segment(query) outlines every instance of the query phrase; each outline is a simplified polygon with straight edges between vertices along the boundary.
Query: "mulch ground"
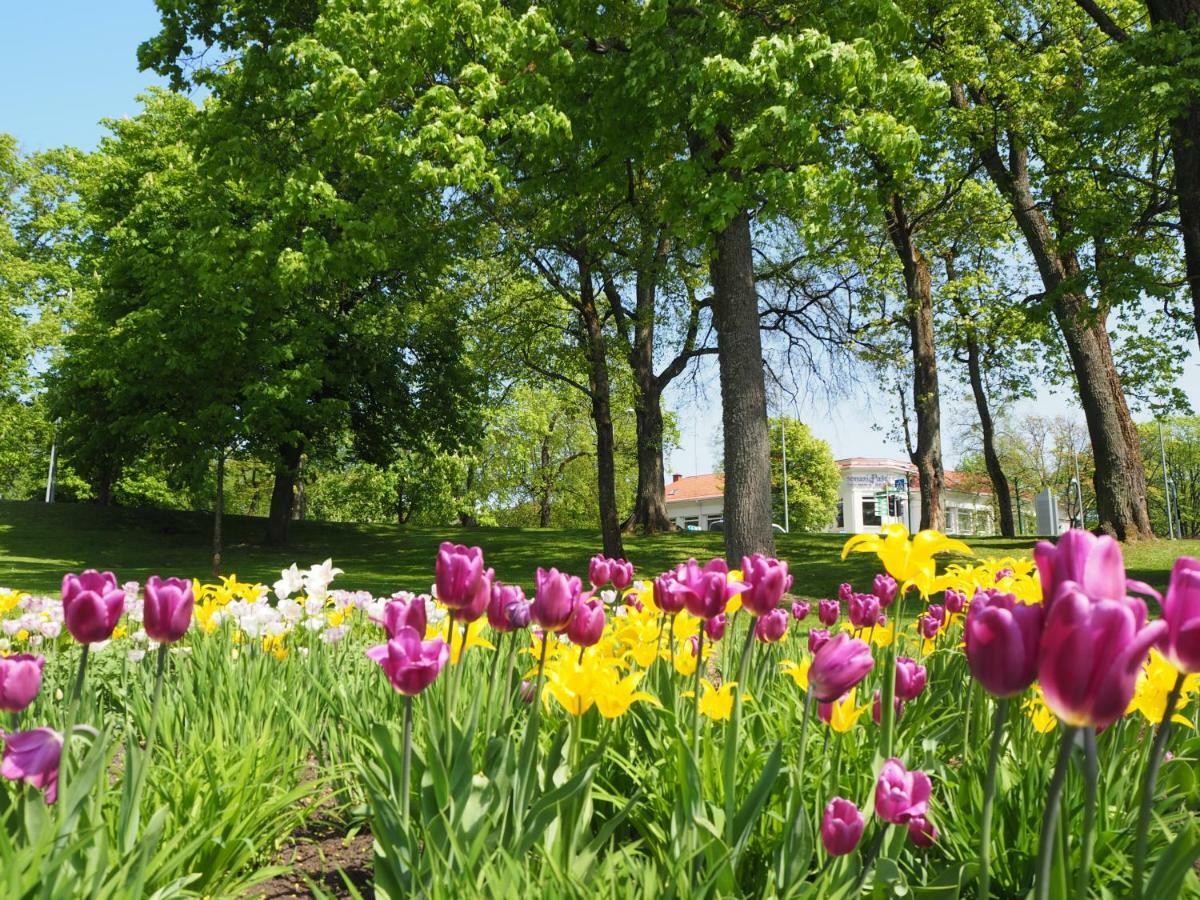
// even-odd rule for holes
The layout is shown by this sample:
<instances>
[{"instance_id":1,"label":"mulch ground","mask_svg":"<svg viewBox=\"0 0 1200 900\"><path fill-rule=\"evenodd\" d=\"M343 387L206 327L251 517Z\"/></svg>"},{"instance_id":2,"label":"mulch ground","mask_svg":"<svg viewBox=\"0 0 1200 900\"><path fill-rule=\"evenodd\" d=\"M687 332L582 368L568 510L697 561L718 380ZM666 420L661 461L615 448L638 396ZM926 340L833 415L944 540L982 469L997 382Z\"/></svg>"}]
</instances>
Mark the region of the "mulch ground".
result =
<instances>
[{"instance_id":1,"label":"mulch ground","mask_svg":"<svg viewBox=\"0 0 1200 900\"><path fill-rule=\"evenodd\" d=\"M309 884L315 885L328 895L339 897L354 896L346 886L349 881L363 898L372 898L373 850L372 836L368 833L358 833L350 837L331 827L313 824L304 831L296 834L277 856L276 864L290 867L290 872L257 885L247 896L259 900L282 900L286 898L311 898L316 896Z\"/></svg>"}]
</instances>

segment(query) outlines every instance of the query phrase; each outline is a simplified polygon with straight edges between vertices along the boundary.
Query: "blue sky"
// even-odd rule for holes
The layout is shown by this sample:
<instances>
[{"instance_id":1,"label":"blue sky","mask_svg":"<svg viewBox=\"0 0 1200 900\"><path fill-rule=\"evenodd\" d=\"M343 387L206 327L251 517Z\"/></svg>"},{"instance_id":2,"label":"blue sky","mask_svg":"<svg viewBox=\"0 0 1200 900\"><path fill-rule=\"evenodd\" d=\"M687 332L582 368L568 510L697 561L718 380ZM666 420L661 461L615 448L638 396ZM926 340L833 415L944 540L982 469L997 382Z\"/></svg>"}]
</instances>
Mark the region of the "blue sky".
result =
<instances>
[{"instance_id":1,"label":"blue sky","mask_svg":"<svg viewBox=\"0 0 1200 900\"><path fill-rule=\"evenodd\" d=\"M0 45L0 130L15 134L26 151L68 144L92 149L103 133L99 120L130 115L137 111L136 95L162 80L137 68L136 46L157 31L158 15L152 0L40 0L23 3L12 0L5 4ZM833 403L819 396L791 406L788 412L809 423L831 446L835 456L904 456L904 449L871 427L876 421L887 425L891 409L865 385ZM693 388L671 390L667 399L677 412L682 440L668 462L668 470L690 475L712 471L720 419L719 392L715 383L715 366L709 365L697 380L704 388L699 397ZM1015 410L1079 416L1078 406L1063 389L1053 393L1044 388L1036 402ZM951 466L958 460L957 436L968 411L952 404L944 411L946 457ZM1193 343L1184 348L1189 358L1182 386L1200 406L1200 365ZM966 393L952 371L941 375L945 395Z\"/></svg>"}]
</instances>

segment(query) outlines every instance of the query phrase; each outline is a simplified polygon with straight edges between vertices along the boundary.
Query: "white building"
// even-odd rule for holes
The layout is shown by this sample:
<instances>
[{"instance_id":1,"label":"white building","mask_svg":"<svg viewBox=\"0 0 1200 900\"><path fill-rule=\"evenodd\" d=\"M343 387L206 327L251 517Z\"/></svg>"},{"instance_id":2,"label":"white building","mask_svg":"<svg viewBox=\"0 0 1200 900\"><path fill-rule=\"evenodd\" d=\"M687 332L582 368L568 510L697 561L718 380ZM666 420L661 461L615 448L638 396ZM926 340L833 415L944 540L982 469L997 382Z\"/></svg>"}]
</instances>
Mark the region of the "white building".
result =
<instances>
[{"instance_id":1,"label":"white building","mask_svg":"<svg viewBox=\"0 0 1200 900\"><path fill-rule=\"evenodd\" d=\"M916 469L911 463L891 459L853 457L836 461L842 473L836 519L826 530L845 533L878 532L883 524L900 523L915 531L920 525L920 492ZM676 474L664 490L669 518L680 528L708 530L723 518L724 475L710 474L685 477ZM988 535L996 533L990 488L986 487L986 480L947 470L942 497L946 533L964 535Z\"/></svg>"}]
</instances>

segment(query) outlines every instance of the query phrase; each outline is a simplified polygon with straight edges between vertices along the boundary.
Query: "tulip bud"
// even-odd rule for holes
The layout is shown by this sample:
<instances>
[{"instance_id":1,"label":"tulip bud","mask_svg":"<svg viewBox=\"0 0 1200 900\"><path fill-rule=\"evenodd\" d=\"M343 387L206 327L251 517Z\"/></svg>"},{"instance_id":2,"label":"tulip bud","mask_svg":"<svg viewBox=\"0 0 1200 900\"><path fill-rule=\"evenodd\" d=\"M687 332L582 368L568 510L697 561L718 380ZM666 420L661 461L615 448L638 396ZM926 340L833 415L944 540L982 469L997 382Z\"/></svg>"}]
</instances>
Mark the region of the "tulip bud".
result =
<instances>
[{"instance_id":1,"label":"tulip bud","mask_svg":"<svg viewBox=\"0 0 1200 900\"><path fill-rule=\"evenodd\" d=\"M843 583L839 585L838 592L838 597L841 602L848 602L850 598L854 593L851 584L847 583Z\"/></svg>"},{"instance_id":2,"label":"tulip bud","mask_svg":"<svg viewBox=\"0 0 1200 900\"><path fill-rule=\"evenodd\" d=\"M943 598L945 607L948 612L952 614L958 614L966 607L966 595L961 592L954 589L947 589L944 593Z\"/></svg>"},{"instance_id":3,"label":"tulip bud","mask_svg":"<svg viewBox=\"0 0 1200 900\"><path fill-rule=\"evenodd\" d=\"M854 594L849 601L848 607L850 623L856 628L866 628L874 626L880 613L880 607L878 598L870 594Z\"/></svg>"},{"instance_id":4,"label":"tulip bud","mask_svg":"<svg viewBox=\"0 0 1200 900\"><path fill-rule=\"evenodd\" d=\"M577 646L582 647L592 646L598 642L603 634L605 623L605 614L603 602L594 598L589 600L576 603L572 614L566 626L566 633L569 640Z\"/></svg>"},{"instance_id":5,"label":"tulip bud","mask_svg":"<svg viewBox=\"0 0 1200 900\"><path fill-rule=\"evenodd\" d=\"M143 606L144 628L149 637L161 643L171 643L183 637L191 622L194 604L193 588L190 581L178 578L160 579L156 574L148 579L145 586L145 601Z\"/></svg>"},{"instance_id":6,"label":"tulip bud","mask_svg":"<svg viewBox=\"0 0 1200 900\"><path fill-rule=\"evenodd\" d=\"M927 610L927 614L932 618L936 619L940 626L945 626L947 619L947 615L945 606L938 604L930 604Z\"/></svg>"},{"instance_id":7,"label":"tulip bud","mask_svg":"<svg viewBox=\"0 0 1200 900\"><path fill-rule=\"evenodd\" d=\"M830 627L836 623L840 615L840 605L839 601L826 599L818 601L818 618L823 625Z\"/></svg>"},{"instance_id":8,"label":"tulip bud","mask_svg":"<svg viewBox=\"0 0 1200 900\"><path fill-rule=\"evenodd\" d=\"M633 580L634 572L634 568L633 564L624 560L610 560L611 580L614 588L618 591L622 591L629 587Z\"/></svg>"},{"instance_id":9,"label":"tulip bud","mask_svg":"<svg viewBox=\"0 0 1200 900\"><path fill-rule=\"evenodd\" d=\"M758 640L768 644L780 642L787 633L789 621L787 613L783 609L777 608L758 618L755 623L755 635Z\"/></svg>"},{"instance_id":10,"label":"tulip bud","mask_svg":"<svg viewBox=\"0 0 1200 900\"><path fill-rule=\"evenodd\" d=\"M865 819L855 804L848 800L835 796L825 807L820 830L823 845L829 856L842 856L850 853L857 847L865 827Z\"/></svg>"},{"instance_id":11,"label":"tulip bud","mask_svg":"<svg viewBox=\"0 0 1200 900\"><path fill-rule=\"evenodd\" d=\"M895 697L903 701L911 701L921 694L925 687L927 680L927 668L908 657L897 657L896 662L895 687Z\"/></svg>"},{"instance_id":12,"label":"tulip bud","mask_svg":"<svg viewBox=\"0 0 1200 900\"><path fill-rule=\"evenodd\" d=\"M824 629L811 629L808 634L808 649L811 654L815 654L830 638L828 630Z\"/></svg>"},{"instance_id":13,"label":"tulip bud","mask_svg":"<svg viewBox=\"0 0 1200 900\"><path fill-rule=\"evenodd\" d=\"M69 574L64 576L62 584L62 600L65 626L75 639L84 644L101 642L109 639L124 609L125 592L111 571L102 573L95 570L86 570L81 575Z\"/></svg>"},{"instance_id":14,"label":"tulip bud","mask_svg":"<svg viewBox=\"0 0 1200 900\"><path fill-rule=\"evenodd\" d=\"M525 601L523 590L518 585L506 585L499 581L493 581L491 588L491 593L486 612L488 623L490 627L499 632L511 632L516 627L510 619L509 610L510 605L519 604Z\"/></svg>"},{"instance_id":15,"label":"tulip bud","mask_svg":"<svg viewBox=\"0 0 1200 900\"><path fill-rule=\"evenodd\" d=\"M924 638L931 640L936 636L941 627L941 623L939 619L927 614L922 614L917 618L918 627Z\"/></svg>"},{"instance_id":16,"label":"tulip bud","mask_svg":"<svg viewBox=\"0 0 1200 900\"><path fill-rule=\"evenodd\" d=\"M450 647L440 638L422 642L420 635L411 627L402 627L387 643L369 648L366 655L381 666L395 689L405 696L413 696L420 693L434 681L450 657Z\"/></svg>"},{"instance_id":17,"label":"tulip bud","mask_svg":"<svg viewBox=\"0 0 1200 900\"><path fill-rule=\"evenodd\" d=\"M511 601L506 605L505 612L512 629L519 630L527 628L531 621L531 604L524 598L523 591L519 599Z\"/></svg>"},{"instance_id":18,"label":"tulip bud","mask_svg":"<svg viewBox=\"0 0 1200 900\"><path fill-rule=\"evenodd\" d=\"M927 775L919 771L909 772L899 758L890 758L883 765L877 782L875 798L875 810L881 819L892 824L906 825L913 818L926 815L932 785Z\"/></svg>"},{"instance_id":19,"label":"tulip bud","mask_svg":"<svg viewBox=\"0 0 1200 900\"><path fill-rule=\"evenodd\" d=\"M830 702L846 693L863 679L874 663L869 646L859 639L853 639L846 633L840 632L822 645L815 653L808 675L814 695L818 701Z\"/></svg>"},{"instance_id":20,"label":"tulip bud","mask_svg":"<svg viewBox=\"0 0 1200 900\"><path fill-rule=\"evenodd\" d=\"M762 616L779 606L783 596L791 588L793 581L786 562L766 557L760 553L742 559L742 578L747 587L741 597L743 606L755 616Z\"/></svg>"},{"instance_id":21,"label":"tulip bud","mask_svg":"<svg viewBox=\"0 0 1200 900\"><path fill-rule=\"evenodd\" d=\"M1163 619L1168 627L1158 642L1158 648L1165 658L1178 670L1189 673L1200 673L1200 560L1189 557L1181 557L1174 563L1167 593L1162 603Z\"/></svg>"},{"instance_id":22,"label":"tulip bud","mask_svg":"<svg viewBox=\"0 0 1200 900\"><path fill-rule=\"evenodd\" d=\"M1002 593L993 589L978 592L970 606L964 623L964 638L967 660L973 677L990 693L998 697L1011 697L1024 691L1036 679L1040 639L1042 634L1045 610L1041 604L1021 604L1012 593Z\"/></svg>"},{"instance_id":23,"label":"tulip bud","mask_svg":"<svg viewBox=\"0 0 1200 900\"><path fill-rule=\"evenodd\" d=\"M603 554L598 554L590 560L588 570L589 576L589 580L593 586L597 588L609 583L612 579L611 565L609 560Z\"/></svg>"},{"instance_id":24,"label":"tulip bud","mask_svg":"<svg viewBox=\"0 0 1200 900\"><path fill-rule=\"evenodd\" d=\"M1072 529L1061 535L1056 544L1041 542L1034 547L1033 554L1042 585L1043 603L1049 608L1057 597L1060 585L1065 582L1073 582L1087 595L1100 599L1122 600L1126 595L1126 577L1120 545L1115 539L1107 535L1097 536L1085 530Z\"/></svg>"},{"instance_id":25,"label":"tulip bud","mask_svg":"<svg viewBox=\"0 0 1200 900\"><path fill-rule=\"evenodd\" d=\"M438 600L450 610L467 608L478 602L479 583L484 574L482 550L478 547L468 547L444 541L439 547L435 568L435 582Z\"/></svg>"},{"instance_id":26,"label":"tulip bud","mask_svg":"<svg viewBox=\"0 0 1200 900\"><path fill-rule=\"evenodd\" d=\"M0 765L0 776L15 781L24 781L37 789L43 789L46 803L53 805L56 801L59 768L64 736L50 728L42 727L23 732L3 734L4 746L2 761Z\"/></svg>"},{"instance_id":27,"label":"tulip bud","mask_svg":"<svg viewBox=\"0 0 1200 900\"><path fill-rule=\"evenodd\" d=\"M920 848L930 848L937 840L937 828L923 815L918 815L909 820L907 827L909 836L914 845Z\"/></svg>"},{"instance_id":28,"label":"tulip bud","mask_svg":"<svg viewBox=\"0 0 1200 900\"><path fill-rule=\"evenodd\" d=\"M885 608L891 605L897 595L898 585L895 579L890 575L881 573L875 576L873 582L873 593L878 599L881 607Z\"/></svg>"},{"instance_id":29,"label":"tulip bud","mask_svg":"<svg viewBox=\"0 0 1200 900\"><path fill-rule=\"evenodd\" d=\"M535 700L536 691L534 683L527 679L522 681L519 690L519 695L522 702L527 705L531 704Z\"/></svg>"},{"instance_id":30,"label":"tulip bud","mask_svg":"<svg viewBox=\"0 0 1200 900\"><path fill-rule=\"evenodd\" d=\"M725 614L722 614L713 618L704 620L704 629L705 633L710 640L714 642L721 640L725 633L727 625L727 618Z\"/></svg>"},{"instance_id":31,"label":"tulip bud","mask_svg":"<svg viewBox=\"0 0 1200 900\"><path fill-rule=\"evenodd\" d=\"M673 575L667 573L654 579L653 586L653 597L655 605L663 614L674 615L683 610L683 597L679 592L672 590Z\"/></svg>"},{"instance_id":32,"label":"tulip bud","mask_svg":"<svg viewBox=\"0 0 1200 900\"><path fill-rule=\"evenodd\" d=\"M808 617L810 610L810 603L802 601L797 601L792 603L791 611L794 619L801 621Z\"/></svg>"},{"instance_id":33,"label":"tulip bud","mask_svg":"<svg viewBox=\"0 0 1200 900\"><path fill-rule=\"evenodd\" d=\"M539 567L536 574L535 598L531 607L532 619L547 631L557 631L566 626L580 597L581 585L579 578L561 573L554 567L547 571Z\"/></svg>"},{"instance_id":34,"label":"tulip bud","mask_svg":"<svg viewBox=\"0 0 1200 900\"><path fill-rule=\"evenodd\" d=\"M21 712L33 701L40 689L45 660L42 656L36 656L28 654L17 654L0 657L0 710L12 713Z\"/></svg>"}]
</instances>

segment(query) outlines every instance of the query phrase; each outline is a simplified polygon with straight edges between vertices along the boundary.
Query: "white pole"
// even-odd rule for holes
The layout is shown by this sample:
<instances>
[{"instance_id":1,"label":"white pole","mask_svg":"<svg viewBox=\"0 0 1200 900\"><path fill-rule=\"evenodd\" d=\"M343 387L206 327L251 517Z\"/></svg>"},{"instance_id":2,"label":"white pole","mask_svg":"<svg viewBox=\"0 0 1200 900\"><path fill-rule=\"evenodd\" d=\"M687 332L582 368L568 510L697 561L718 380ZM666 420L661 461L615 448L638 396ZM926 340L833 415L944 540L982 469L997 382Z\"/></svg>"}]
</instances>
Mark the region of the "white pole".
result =
<instances>
[{"instance_id":1,"label":"white pole","mask_svg":"<svg viewBox=\"0 0 1200 900\"><path fill-rule=\"evenodd\" d=\"M784 529L785 533L790 533L789 503L788 496L787 454L786 449L786 422L781 410L781 436L782 454L783 488Z\"/></svg>"},{"instance_id":2,"label":"white pole","mask_svg":"<svg viewBox=\"0 0 1200 900\"><path fill-rule=\"evenodd\" d=\"M1164 499L1166 507L1166 514L1169 530L1169 539L1175 539L1174 526L1174 522L1172 517L1171 500L1169 478L1163 433L1162 423L1161 418L1158 422L1158 434L1160 442L1160 451L1163 470L1164 488Z\"/></svg>"},{"instance_id":3,"label":"white pole","mask_svg":"<svg viewBox=\"0 0 1200 900\"><path fill-rule=\"evenodd\" d=\"M54 422L55 428L50 457L45 497L45 503L53 503L55 497L56 475L57 443L57 436L58 428L61 422L61 416Z\"/></svg>"},{"instance_id":4,"label":"white pole","mask_svg":"<svg viewBox=\"0 0 1200 900\"><path fill-rule=\"evenodd\" d=\"M1086 517L1083 502L1078 457L1078 453L1073 454L1075 473L1075 482L1079 515L1079 528L1086 529Z\"/></svg>"}]
</instances>

